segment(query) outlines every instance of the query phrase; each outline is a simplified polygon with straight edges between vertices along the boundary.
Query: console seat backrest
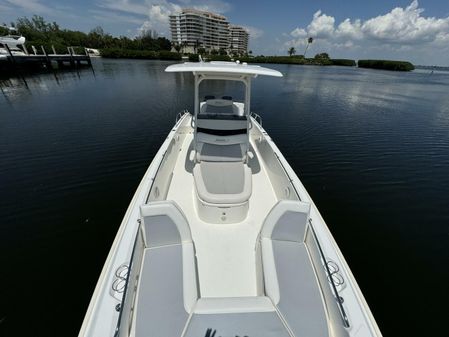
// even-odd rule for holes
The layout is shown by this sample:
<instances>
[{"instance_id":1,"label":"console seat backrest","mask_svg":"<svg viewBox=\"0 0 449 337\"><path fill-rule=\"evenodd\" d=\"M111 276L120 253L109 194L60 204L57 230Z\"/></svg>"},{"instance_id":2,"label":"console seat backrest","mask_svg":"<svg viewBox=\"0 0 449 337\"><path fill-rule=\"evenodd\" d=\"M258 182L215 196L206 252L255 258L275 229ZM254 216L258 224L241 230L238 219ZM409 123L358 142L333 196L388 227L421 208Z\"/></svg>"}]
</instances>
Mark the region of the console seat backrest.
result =
<instances>
[{"instance_id":1,"label":"console seat backrest","mask_svg":"<svg viewBox=\"0 0 449 337\"><path fill-rule=\"evenodd\" d=\"M200 162L204 161L213 162L233 162L244 161L246 156L247 136L243 134L224 136L205 134L207 133L198 132L196 136L197 156L197 161Z\"/></svg>"},{"instance_id":2,"label":"console seat backrest","mask_svg":"<svg viewBox=\"0 0 449 337\"><path fill-rule=\"evenodd\" d=\"M244 116L231 115L209 114L199 114L197 121L197 126L200 130L204 130L209 133L214 134L219 133L218 130L223 131L228 131L228 133L246 133L247 127L247 118Z\"/></svg>"},{"instance_id":3,"label":"console seat backrest","mask_svg":"<svg viewBox=\"0 0 449 337\"><path fill-rule=\"evenodd\" d=\"M200 109L200 113L205 114L214 114L227 115L238 114L238 108L231 99L217 99L213 98L209 99L202 103ZM226 97L231 97L229 96L223 96Z\"/></svg>"},{"instance_id":4,"label":"console seat backrest","mask_svg":"<svg viewBox=\"0 0 449 337\"><path fill-rule=\"evenodd\" d=\"M237 130L246 132L247 126L247 117L244 115L243 108L238 106L232 100L222 99L211 99L201 103L200 110L196 123L198 128L208 130L211 132L221 130L235 131Z\"/></svg>"},{"instance_id":5,"label":"console seat backrest","mask_svg":"<svg viewBox=\"0 0 449 337\"><path fill-rule=\"evenodd\" d=\"M185 326L199 296L194 246L188 223L184 215L175 202L171 201L160 201L140 206L141 222L141 230L145 246L136 297L134 326L135 330L135 336L151 336L156 337L181 336Z\"/></svg>"}]
</instances>

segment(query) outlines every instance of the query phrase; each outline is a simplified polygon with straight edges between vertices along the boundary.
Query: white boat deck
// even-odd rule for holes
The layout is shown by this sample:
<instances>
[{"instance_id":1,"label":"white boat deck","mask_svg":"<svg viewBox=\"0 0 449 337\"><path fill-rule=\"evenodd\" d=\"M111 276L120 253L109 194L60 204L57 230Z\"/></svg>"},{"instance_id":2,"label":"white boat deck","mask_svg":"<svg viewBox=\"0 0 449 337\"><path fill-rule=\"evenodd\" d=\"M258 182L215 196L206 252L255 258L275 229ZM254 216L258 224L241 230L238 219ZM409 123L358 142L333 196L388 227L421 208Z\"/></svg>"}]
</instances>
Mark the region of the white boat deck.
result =
<instances>
[{"instance_id":1,"label":"white boat deck","mask_svg":"<svg viewBox=\"0 0 449 337\"><path fill-rule=\"evenodd\" d=\"M187 163L185 158L192 158L193 155L186 153L193 149L190 145L193 140L193 134L189 134L185 139L174 168L171 184L174 188L170 188L166 200L174 200L180 207L188 220L198 259L199 282L201 297L234 297L257 296L257 284L255 256L256 241L261 229L264 220L271 209L277 201L276 197L262 161L258 160L260 156L253 145L251 152L255 155L248 161L252 171L252 194L250 198L248 216L243 222L231 224L214 224L206 223L200 220L196 210L194 181L192 170L194 165L193 161Z\"/></svg>"},{"instance_id":2,"label":"white boat deck","mask_svg":"<svg viewBox=\"0 0 449 337\"><path fill-rule=\"evenodd\" d=\"M251 79L259 75L282 76L280 72L262 67L228 62L201 63L168 66L166 72L193 72L195 81L195 114L179 114L177 122L154 159L130 204L99 280L79 336L86 337L109 335L124 337L154 336L193 337L208 335L277 337L326 336L339 337L382 336L347 265L325 223L299 179L268 135L253 118L249 124ZM246 118L229 118L229 111L223 112L223 118L215 118L222 113L215 108L231 105L225 98L212 100L210 113L199 115L201 109L199 86L203 80L236 80L245 83L245 103L238 109ZM118 270L127 269L125 293L115 288ZM336 265L335 271L345 282L335 285L329 269L330 260ZM191 125L195 125L196 153L194 149L194 133ZM248 166L241 163L248 156Z\"/></svg>"}]
</instances>

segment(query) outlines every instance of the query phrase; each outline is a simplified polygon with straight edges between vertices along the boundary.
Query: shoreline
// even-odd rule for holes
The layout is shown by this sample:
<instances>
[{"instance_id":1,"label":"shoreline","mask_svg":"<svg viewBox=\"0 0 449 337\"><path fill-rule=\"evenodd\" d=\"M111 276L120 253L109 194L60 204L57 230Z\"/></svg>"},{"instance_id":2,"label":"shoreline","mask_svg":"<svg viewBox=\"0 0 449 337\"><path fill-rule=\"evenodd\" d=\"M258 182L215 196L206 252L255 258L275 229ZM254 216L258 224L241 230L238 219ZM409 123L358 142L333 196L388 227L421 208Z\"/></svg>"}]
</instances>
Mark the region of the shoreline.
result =
<instances>
[{"instance_id":1,"label":"shoreline","mask_svg":"<svg viewBox=\"0 0 449 337\"><path fill-rule=\"evenodd\" d=\"M249 63L272 64L314 65L317 66L339 66L365 68L394 71L411 71L415 69L414 65L408 61L386 60L378 60L372 59L366 60L340 59L335 59L329 58L327 54L318 54L313 58L305 58L301 55L295 56L247 56L232 58L227 55L205 55L201 57L208 61L237 61ZM120 58L129 59L148 59L171 60L177 60L181 61L184 57L188 57L189 62L199 62L199 54L194 54L184 55L180 53L167 51L148 51L121 49L115 48L113 49L103 49L100 51L103 58L112 58L116 59Z\"/></svg>"}]
</instances>

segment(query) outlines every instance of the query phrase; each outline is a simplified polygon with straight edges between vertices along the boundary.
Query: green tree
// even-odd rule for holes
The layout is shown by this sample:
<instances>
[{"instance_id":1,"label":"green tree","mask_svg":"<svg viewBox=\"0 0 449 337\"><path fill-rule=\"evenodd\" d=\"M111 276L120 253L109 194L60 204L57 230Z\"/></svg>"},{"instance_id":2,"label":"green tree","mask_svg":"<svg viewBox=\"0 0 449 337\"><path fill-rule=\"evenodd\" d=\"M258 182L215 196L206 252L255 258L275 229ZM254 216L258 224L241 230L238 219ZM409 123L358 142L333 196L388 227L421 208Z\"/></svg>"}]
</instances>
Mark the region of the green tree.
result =
<instances>
[{"instance_id":1,"label":"green tree","mask_svg":"<svg viewBox=\"0 0 449 337\"><path fill-rule=\"evenodd\" d=\"M159 50L165 50L170 51L172 46L171 41L164 37L159 37L158 36L157 41L159 48Z\"/></svg>"},{"instance_id":2,"label":"green tree","mask_svg":"<svg viewBox=\"0 0 449 337\"><path fill-rule=\"evenodd\" d=\"M288 52L289 56L293 56L296 52L296 49L294 47L290 47L288 50Z\"/></svg>"},{"instance_id":3,"label":"green tree","mask_svg":"<svg viewBox=\"0 0 449 337\"><path fill-rule=\"evenodd\" d=\"M0 36L7 35L9 34L9 30L7 28L0 26Z\"/></svg>"},{"instance_id":4,"label":"green tree","mask_svg":"<svg viewBox=\"0 0 449 337\"><path fill-rule=\"evenodd\" d=\"M321 54L316 54L314 58L317 60L329 60L330 58L328 54L326 53L319 53Z\"/></svg>"},{"instance_id":5,"label":"green tree","mask_svg":"<svg viewBox=\"0 0 449 337\"><path fill-rule=\"evenodd\" d=\"M328 65L332 64L332 63L328 54L326 53L315 54L314 60L315 62L321 65Z\"/></svg>"},{"instance_id":6,"label":"green tree","mask_svg":"<svg viewBox=\"0 0 449 337\"><path fill-rule=\"evenodd\" d=\"M138 37L133 39L123 36L115 37L105 32L101 26L94 27L88 34L82 32L63 29L55 22L46 22L43 17L34 15L31 19L26 17L18 18L16 22L16 27L19 33L26 37L26 44L28 48L32 45L38 47L42 45L49 52L53 45L58 53L67 53L67 46L75 46L95 48L100 49L109 48L146 51L159 51L164 50L169 51L171 48L171 42L164 37L157 37L154 31L145 31ZM8 34L8 28L4 32ZM4 35L0 30L0 35ZM172 57L171 55L166 57Z\"/></svg>"},{"instance_id":7,"label":"green tree","mask_svg":"<svg viewBox=\"0 0 449 337\"><path fill-rule=\"evenodd\" d=\"M313 40L312 36L311 38L310 36L307 40L307 44L304 52L304 58L306 55L306 53L310 44L312 44Z\"/></svg>"}]
</instances>

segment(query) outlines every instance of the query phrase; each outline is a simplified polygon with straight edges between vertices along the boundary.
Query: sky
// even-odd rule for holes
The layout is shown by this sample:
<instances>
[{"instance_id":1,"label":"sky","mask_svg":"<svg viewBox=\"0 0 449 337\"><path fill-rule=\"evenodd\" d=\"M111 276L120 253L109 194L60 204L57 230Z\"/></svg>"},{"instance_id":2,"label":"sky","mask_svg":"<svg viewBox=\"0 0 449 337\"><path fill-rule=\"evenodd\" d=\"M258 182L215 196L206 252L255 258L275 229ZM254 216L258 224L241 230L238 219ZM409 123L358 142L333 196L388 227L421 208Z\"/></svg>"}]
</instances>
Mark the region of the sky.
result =
<instances>
[{"instance_id":1,"label":"sky","mask_svg":"<svg viewBox=\"0 0 449 337\"><path fill-rule=\"evenodd\" d=\"M261 0L257 1L215 0L72 0L0 0L0 23L8 23L22 16L42 15L47 21L55 21L63 28L74 29L87 32L97 26L102 26L107 32L117 36L123 35L131 37L137 36L143 29L153 29L161 36L170 37L168 22L168 16L179 11L183 8L194 8L211 11L222 14L232 23L246 27L250 33L249 49L256 55L286 55L289 48L294 47L298 54L303 54L308 37L313 37L314 41L307 51L307 57L326 51L332 58L347 58L356 59L373 58L407 60L416 64L449 66L449 0L400 0L396 1L378 0L353 1L341 0L317 0L311 1L291 0L285 1Z\"/></svg>"}]
</instances>

